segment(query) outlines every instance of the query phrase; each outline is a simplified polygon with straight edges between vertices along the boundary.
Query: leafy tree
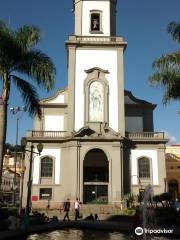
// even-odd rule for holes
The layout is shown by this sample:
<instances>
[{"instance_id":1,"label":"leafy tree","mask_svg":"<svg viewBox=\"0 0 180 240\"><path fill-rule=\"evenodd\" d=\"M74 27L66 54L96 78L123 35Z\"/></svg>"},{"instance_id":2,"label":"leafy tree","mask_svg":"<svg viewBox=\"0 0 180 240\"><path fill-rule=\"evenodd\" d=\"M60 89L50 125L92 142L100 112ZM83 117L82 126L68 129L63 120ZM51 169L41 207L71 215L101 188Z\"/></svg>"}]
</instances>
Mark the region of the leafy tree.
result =
<instances>
[{"instance_id":1,"label":"leafy tree","mask_svg":"<svg viewBox=\"0 0 180 240\"><path fill-rule=\"evenodd\" d=\"M24 149L23 148L21 145L16 145L18 146L8 143L6 143L5 146L6 153L8 149L10 152L15 152L15 151L19 152L23 152Z\"/></svg>"},{"instance_id":2,"label":"leafy tree","mask_svg":"<svg viewBox=\"0 0 180 240\"><path fill-rule=\"evenodd\" d=\"M174 52L167 54L162 55L161 57L157 59L153 62L153 66L154 72L150 79L151 84L156 86L159 85L164 87L164 91L163 102L165 104L169 103L172 100L180 100L180 51L178 50ZM167 27L167 31L177 43L180 43L180 22L170 22Z\"/></svg>"},{"instance_id":3,"label":"leafy tree","mask_svg":"<svg viewBox=\"0 0 180 240\"><path fill-rule=\"evenodd\" d=\"M41 51L36 49L35 47L40 40L41 33L39 28L35 26L29 26L25 25L16 30L11 29L2 21L0 21L0 80L2 80L2 101L0 107L0 175L0 184L1 182L3 160L3 156L5 151L5 145L7 125L7 108L10 94L10 90L12 90L12 83L16 86L20 93L28 111L30 115L36 114L41 118L41 110L39 104L39 99L38 94L35 87L29 81L30 79L39 86L49 90L53 87L54 83L55 73L55 67L52 61L46 54ZM25 76L28 80L24 79Z\"/></svg>"}]
</instances>

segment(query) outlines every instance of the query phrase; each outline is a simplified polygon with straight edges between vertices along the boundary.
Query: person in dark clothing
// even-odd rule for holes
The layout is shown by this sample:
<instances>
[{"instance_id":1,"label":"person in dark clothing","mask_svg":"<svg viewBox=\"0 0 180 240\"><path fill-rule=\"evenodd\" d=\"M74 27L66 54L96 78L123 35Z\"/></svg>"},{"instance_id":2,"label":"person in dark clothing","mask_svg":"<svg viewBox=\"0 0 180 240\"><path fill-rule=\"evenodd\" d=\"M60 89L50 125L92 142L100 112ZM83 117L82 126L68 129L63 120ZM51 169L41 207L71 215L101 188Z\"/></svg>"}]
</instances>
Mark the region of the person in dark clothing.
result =
<instances>
[{"instance_id":1,"label":"person in dark clothing","mask_svg":"<svg viewBox=\"0 0 180 240\"><path fill-rule=\"evenodd\" d=\"M63 208L65 213L63 221L65 221L66 217L67 218L69 222L70 220L69 216L70 206L70 200L69 197L65 203L64 201L64 205Z\"/></svg>"},{"instance_id":2,"label":"person in dark clothing","mask_svg":"<svg viewBox=\"0 0 180 240\"><path fill-rule=\"evenodd\" d=\"M94 221L94 218L92 213L83 220L87 220Z\"/></svg>"}]
</instances>

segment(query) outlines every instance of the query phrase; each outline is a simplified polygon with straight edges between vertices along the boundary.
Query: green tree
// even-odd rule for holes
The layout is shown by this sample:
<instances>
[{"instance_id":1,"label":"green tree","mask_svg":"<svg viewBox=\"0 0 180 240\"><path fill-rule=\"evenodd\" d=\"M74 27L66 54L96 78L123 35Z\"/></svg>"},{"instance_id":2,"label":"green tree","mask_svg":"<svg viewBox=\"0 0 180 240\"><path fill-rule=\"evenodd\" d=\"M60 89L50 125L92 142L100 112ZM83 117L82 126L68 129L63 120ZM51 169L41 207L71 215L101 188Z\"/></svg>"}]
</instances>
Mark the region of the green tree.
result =
<instances>
[{"instance_id":1,"label":"green tree","mask_svg":"<svg viewBox=\"0 0 180 240\"><path fill-rule=\"evenodd\" d=\"M41 34L40 29L35 26L28 26L24 25L16 30L11 29L2 21L0 21L0 80L2 80L2 102L0 106L0 174L0 184L1 182L3 160L3 156L5 151L5 147L7 124L7 109L10 92L14 86L18 89L21 95L27 109L30 115L36 114L41 118L41 110L39 104L39 99L38 94L35 87L28 81L30 80L36 84L37 86L45 88L46 90L50 90L54 86L55 72L55 67L52 61L46 54L41 51L36 49L35 47L40 40Z\"/></svg>"},{"instance_id":2,"label":"green tree","mask_svg":"<svg viewBox=\"0 0 180 240\"><path fill-rule=\"evenodd\" d=\"M151 76L149 80L152 85L156 86L158 85L164 87L164 91L163 102L165 104L169 103L172 100L180 100L180 51L178 50L174 52L167 54L162 55L162 56L154 61L152 66L154 71L153 75ZM170 22L167 27L167 31L177 43L180 43L180 23L174 22Z\"/></svg>"}]
</instances>

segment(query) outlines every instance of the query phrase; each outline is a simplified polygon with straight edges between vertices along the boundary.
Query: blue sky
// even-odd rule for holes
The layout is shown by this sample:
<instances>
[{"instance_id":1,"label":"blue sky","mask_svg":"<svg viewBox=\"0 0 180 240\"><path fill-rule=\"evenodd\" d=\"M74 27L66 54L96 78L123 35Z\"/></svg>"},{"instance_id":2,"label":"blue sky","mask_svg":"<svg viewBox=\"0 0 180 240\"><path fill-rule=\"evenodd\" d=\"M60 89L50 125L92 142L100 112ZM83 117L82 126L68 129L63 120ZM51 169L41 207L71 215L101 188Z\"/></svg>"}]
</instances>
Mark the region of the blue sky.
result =
<instances>
[{"instance_id":1,"label":"blue sky","mask_svg":"<svg viewBox=\"0 0 180 240\"><path fill-rule=\"evenodd\" d=\"M162 104L162 98L163 90L160 88L154 88L149 85L148 78L152 71L152 63L154 59L165 53L177 50L179 47L170 37L166 31L166 26L171 20L180 21L180 0L174 0L169 1L161 0L153 0L149 1L141 0L118 0L117 11L117 35L123 35L128 44L125 54L125 85L126 89L131 90L136 97L149 101L158 105L154 113L154 121L155 131L164 131L168 132L174 142L180 143L180 116L177 111L180 110L180 106L179 102L171 102L166 108ZM0 19L8 22L13 29L25 24L39 26L42 31L42 39L38 47L52 58L57 68L57 72L55 89L48 93L39 89L40 98L50 96L60 88L66 86L67 82L66 56L66 52L64 43L68 35L73 34L74 30L73 13L71 12L72 6L72 0L13 0L1 0L0 13ZM25 135L27 130L33 128L33 122L26 112L20 121L20 134L19 138ZM8 119L8 124L7 141L11 143L15 143L15 117L9 114ZM9 107L14 106L22 106L23 104L18 93L12 88L11 97Z\"/></svg>"}]
</instances>

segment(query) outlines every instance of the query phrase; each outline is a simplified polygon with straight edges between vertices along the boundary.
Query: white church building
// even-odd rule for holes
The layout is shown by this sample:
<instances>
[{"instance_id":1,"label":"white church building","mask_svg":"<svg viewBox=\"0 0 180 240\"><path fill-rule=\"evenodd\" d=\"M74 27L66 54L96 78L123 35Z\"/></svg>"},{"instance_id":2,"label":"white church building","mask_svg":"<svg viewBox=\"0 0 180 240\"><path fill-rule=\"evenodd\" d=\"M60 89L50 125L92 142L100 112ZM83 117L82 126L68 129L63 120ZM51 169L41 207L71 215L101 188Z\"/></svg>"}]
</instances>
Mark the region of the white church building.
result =
<instances>
[{"instance_id":1,"label":"white church building","mask_svg":"<svg viewBox=\"0 0 180 240\"><path fill-rule=\"evenodd\" d=\"M27 132L28 148L33 144L36 151L36 145L40 142L45 146L40 156L33 155L32 182L32 203L34 207L41 207L49 199L52 206L56 207L67 198L73 200L77 197L84 203L101 203L116 204L121 203L124 195L128 193L139 194L148 184L152 185L154 193L158 194L164 191L164 181L166 177L165 162L165 145L167 141L163 132L154 132L153 117L153 111L156 105L137 98L129 91L124 89L124 54L127 44L123 38L116 35L116 0L74 0L75 29L74 35L70 36L66 42L66 46L68 58L68 80L67 87L58 91L54 96L44 99L40 102L42 110L42 119L34 118L34 130ZM25 181L24 186L26 186L29 172L29 160L27 157L26 162ZM23 200L25 206L27 195L27 187L24 187Z\"/></svg>"}]
</instances>

